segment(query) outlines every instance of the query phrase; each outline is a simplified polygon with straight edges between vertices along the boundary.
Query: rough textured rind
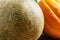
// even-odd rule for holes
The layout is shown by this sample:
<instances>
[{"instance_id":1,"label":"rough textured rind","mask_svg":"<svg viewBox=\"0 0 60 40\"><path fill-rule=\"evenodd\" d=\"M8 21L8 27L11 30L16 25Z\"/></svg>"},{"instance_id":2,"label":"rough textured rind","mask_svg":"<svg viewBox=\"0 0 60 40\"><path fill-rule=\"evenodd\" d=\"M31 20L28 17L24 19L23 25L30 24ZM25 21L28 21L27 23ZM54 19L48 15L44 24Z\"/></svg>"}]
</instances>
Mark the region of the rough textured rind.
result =
<instances>
[{"instance_id":1,"label":"rough textured rind","mask_svg":"<svg viewBox=\"0 0 60 40\"><path fill-rule=\"evenodd\" d=\"M37 40L40 36L42 34L44 23L44 18L41 10L37 4L35 2L31 0L0 0L0 40Z\"/></svg>"}]
</instances>

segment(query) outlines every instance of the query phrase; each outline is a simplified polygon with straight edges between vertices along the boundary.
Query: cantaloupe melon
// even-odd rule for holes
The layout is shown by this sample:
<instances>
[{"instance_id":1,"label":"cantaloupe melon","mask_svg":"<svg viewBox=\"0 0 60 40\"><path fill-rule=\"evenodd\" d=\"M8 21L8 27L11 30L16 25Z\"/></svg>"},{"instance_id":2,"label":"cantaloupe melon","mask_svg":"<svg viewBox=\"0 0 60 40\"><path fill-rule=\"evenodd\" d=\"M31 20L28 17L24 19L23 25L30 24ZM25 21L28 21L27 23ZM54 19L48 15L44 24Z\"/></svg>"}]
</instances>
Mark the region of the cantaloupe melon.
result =
<instances>
[{"instance_id":1,"label":"cantaloupe melon","mask_svg":"<svg viewBox=\"0 0 60 40\"><path fill-rule=\"evenodd\" d=\"M41 36L44 26L44 17L42 12L38 5L33 1L31 0L0 0L0 40L36 40Z\"/></svg>"}]
</instances>

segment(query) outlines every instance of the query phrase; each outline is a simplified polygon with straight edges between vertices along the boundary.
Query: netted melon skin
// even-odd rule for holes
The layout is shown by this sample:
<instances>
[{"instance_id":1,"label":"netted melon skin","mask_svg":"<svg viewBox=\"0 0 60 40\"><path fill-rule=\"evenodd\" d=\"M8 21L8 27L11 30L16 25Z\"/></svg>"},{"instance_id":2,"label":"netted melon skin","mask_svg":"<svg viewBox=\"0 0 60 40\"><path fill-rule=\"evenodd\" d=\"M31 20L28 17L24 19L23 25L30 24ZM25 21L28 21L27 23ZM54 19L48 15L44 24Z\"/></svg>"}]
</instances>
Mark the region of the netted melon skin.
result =
<instances>
[{"instance_id":1,"label":"netted melon skin","mask_svg":"<svg viewBox=\"0 0 60 40\"><path fill-rule=\"evenodd\" d=\"M42 34L42 31L43 31L43 26L44 26L44 18L43 17L42 11L40 9L38 6L36 6L37 4L34 1L31 1L31 0L29 1L29 0L18 0L18 1L17 0L2 0L0 1L0 40L37 40L40 36ZM36 6L36 7L35 7Z\"/></svg>"}]
</instances>

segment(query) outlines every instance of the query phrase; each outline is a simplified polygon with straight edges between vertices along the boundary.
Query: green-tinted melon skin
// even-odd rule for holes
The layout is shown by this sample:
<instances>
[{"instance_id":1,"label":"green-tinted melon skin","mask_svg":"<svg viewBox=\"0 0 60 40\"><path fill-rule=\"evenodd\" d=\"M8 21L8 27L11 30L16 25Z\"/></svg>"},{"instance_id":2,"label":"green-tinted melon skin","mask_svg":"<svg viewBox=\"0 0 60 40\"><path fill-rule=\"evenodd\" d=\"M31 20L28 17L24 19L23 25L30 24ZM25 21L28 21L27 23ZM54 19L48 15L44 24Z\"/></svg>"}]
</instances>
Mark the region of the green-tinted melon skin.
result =
<instances>
[{"instance_id":1,"label":"green-tinted melon skin","mask_svg":"<svg viewBox=\"0 0 60 40\"><path fill-rule=\"evenodd\" d=\"M30 0L1 0L0 3L0 40L37 40L40 36L42 33L44 26L44 19L41 9L39 7L34 1Z\"/></svg>"}]
</instances>

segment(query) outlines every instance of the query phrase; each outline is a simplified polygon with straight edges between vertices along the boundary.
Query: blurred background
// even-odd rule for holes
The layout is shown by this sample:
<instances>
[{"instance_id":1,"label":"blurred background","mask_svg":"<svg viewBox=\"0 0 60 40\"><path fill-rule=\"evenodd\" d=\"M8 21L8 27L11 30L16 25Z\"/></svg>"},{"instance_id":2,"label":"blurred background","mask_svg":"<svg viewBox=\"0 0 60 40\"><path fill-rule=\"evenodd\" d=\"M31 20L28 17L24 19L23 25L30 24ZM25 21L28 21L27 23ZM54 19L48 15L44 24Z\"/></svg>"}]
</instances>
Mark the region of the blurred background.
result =
<instances>
[{"instance_id":1,"label":"blurred background","mask_svg":"<svg viewBox=\"0 0 60 40\"><path fill-rule=\"evenodd\" d=\"M60 39L52 38L48 37L47 35L43 33L39 39L37 40L60 40Z\"/></svg>"}]
</instances>

